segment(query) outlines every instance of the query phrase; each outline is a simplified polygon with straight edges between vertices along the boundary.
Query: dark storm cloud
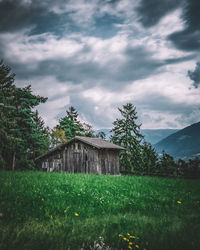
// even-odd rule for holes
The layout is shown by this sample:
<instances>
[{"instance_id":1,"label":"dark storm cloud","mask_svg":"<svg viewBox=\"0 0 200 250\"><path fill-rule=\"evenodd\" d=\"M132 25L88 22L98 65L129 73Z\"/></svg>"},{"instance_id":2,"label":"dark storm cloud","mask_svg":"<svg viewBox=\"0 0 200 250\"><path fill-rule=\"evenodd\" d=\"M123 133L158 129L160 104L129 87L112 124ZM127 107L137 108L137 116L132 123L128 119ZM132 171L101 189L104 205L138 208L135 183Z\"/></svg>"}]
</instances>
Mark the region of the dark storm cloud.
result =
<instances>
[{"instance_id":1,"label":"dark storm cloud","mask_svg":"<svg viewBox=\"0 0 200 250\"><path fill-rule=\"evenodd\" d=\"M0 32L11 32L19 30L27 27L32 28L29 35L41 34L46 32L50 32L57 35L61 35L65 30L70 31L78 30L78 28L74 22L69 18L68 13L60 14L53 12L53 7L58 6L61 8L64 3L66 4L69 1L61 0L58 1L48 0L43 1L39 0L30 1L16 0L2 0L0 3Z\"/></svg>"},{"instance_id":2,"label":"dark storm cloud","mask_svg":"<svg viewBox=\"0 0 200 250\"><path fill-rule=\"evenodd\" d=\"M29 34L40 34L46 32L50 32L61 35L64 30L69 32L74 31L78 31L80 25L81 27L85 16L89 15L91 10L84 9L84 13L79 14L79 12L83 6L88 2L86 1L77 1L78 4L80 4L80 9L72 7L76 7L76 2L73 3L71 2L68 7L69 0L43 0L45 1L37 0L32 0L28 1L24 0L0 0L0 32L10 32L22 29L28 27L32 27L33 31ZM107 26L107 34L102 34L106 36L111 36L111 30L108 26L115 22L114 17L109 15L102 17L98 16L93 18L98 22L93 26L98 28L98 30L92 30L101 36L103 27ZM94 8L94 12L92 15L103 6L112 6L113 9L118 1L104 1L100 0L93 3L91 2ZM76 18L71 18L74 16Z\"/></svg>"},{"instance_id":3,"label":"dark storm cloud","mask_svg":"<svg viewBox=\"0 0 200 250\"><path fill-rule=\"evenodd\" d=\"M141 0L140 4L139 5L136 10L137 10L138 16L139 21L143 24L144 27L150 27L158 23L162 17L179 7L184 3L184 0L147 0Z\"/></svg>"},{"instance_id":4,"label":"dark storm cloud","mask_svg":"<svg viewBox=\"0 0 200 250\"><path fill-rule=\"evenodd\" d=\"M111 57L109 61L102 65L97 62L92 61L79 61L79 60L76 54L69 58L63 59L63 58L43 60L37 63L36 67L31 67L32 62L24 64L19 62L15 63L9 60L8 64L14 69L17 76L17 79L28 80L37 76L44 77L49 76L53 76L60 82L70 82L75 85L84 84L84 88L87 89L98 85L114 91L120 91L127 85L134 81L147 78L162 71L162 67L168 64L178 63L186 61L192 58L192 56L187 56L173 59L159 60L154 59L152 53L142 46L133 47L129 46L122 53L124 60L122 61L116 61L116 59ZM89 47L85 46L79 54L83 55L91 52Z\"/></svg>"},{"instance_id":5,"label":"dark storm cloud","mask_svg":"<svg viewBox=\"0 0 200 250\"><path fill-rule=\"evenodd\" d=\"M19 30L28 27L32 27L33 30L30 33L30 35L35 34L41 34L45 32L51 32L57 34L61 34L64 29L64 25L70 28L70 30L77 28L74 22L70 18L68 14L70 14L66 8L66 13L60 13L58 14L53 11L53 7L59 7L61 10L63 6L69 2L66 0L60 0L56 1L52 0L47 0L43 1L39 0L26 1L20 0L2 0L0 3L0 32L11 32Z\"/></svg>"},{"instance_id":6,"label":"dark storm cloud","mask_svg":"<svg viewBox=\"0 0 200 250\"><path fill-rule=\"evenodd\" d=\"M191 54L193 55L190 55L182 57L173 58L171 59L172 58L164 60L164 64L174 64L183 62L188 61L194 59L195 59L195 55Z\"/></svg>"},{"instance_id":7,"label":"dark storm cloud","mask_svg":"<svg viewBox=\"0 0 200 250\"><path fill-rule=\"evenodd\" d=\"M182 50L189 51L199 50L200 48L200 1L198 0L188 0L186 7L184 9L183 15L182 17L185 23L185 29L182 31L176 32L170 35L169 38L174 44L177 48Z\"/></svg>"},{"instance_id":8,"label":"dark storm cloud","mask_svg":"<svg viewBox=\"0 0 200 250\"><path fill-rule=\"evenodd\" d=\"M100 65L99 63L91 61L87 61L79 62L76 55L70 58L66 59L58 59L44 60L38 63L36 68L30 67L31 63L29 64L24 64L8 62L10 66L14 68L17 75L18 79L26 79L31 78L35 76L55 76L58 81L63 82L67 81L76 84L84 83L85 88L93 87L94 85L99 84L102 86L106 86L106 88L113 89L117 89L120 91L121 88L133 81L146 78L151 75L156 73L159 68L165 64L163 61L158 61L152 58L153 55L146 49L141 46L136 47L129 47L125 50L123 55L126 60L122 62L111 58L109 62L104 65ZM86 48L86 51L82 50L82 53L87 53L90 48Z\"/></svg>"},{"instance_id":9,"label":"dark storm cloud","mask_svg":"<svg viewBox=\"0 0 200 250\"><path fill-rule=\"evenodd\" d=\"M34 16L38 16L44 12L45 8L44 4L39 4L40 1L34 0L36 1L32 1L30 4L26 4L21 0L4 0L0 2L0 32L4 32L17 30L26 27L26 26L31 24L31 20Z\"/></svg>"},{"instance_id":10,"label":"dark storm cloud","mask_svg":"<svg viewBox=\"0 0 200 250\"><path fill-rule=\"evenodd\" d=\"M189 69L188 74L189 78L193 81L193 86L196 88L198 88L200 84L200 63L199 61L196 65L196 67L194 71L190 71Z\"/></svg>"},{"instance_id":11,"label":"dark storm cloud","mask_svg":"<svg viewBox=\"0 0 200 250\"><path fill-rule=\"evenodd\" d=\"M169 97L161 93L157 93L153 94L152 92L152 94L148 96L148 98L140 100L137 101L137 105L141 107L140 108L144 109L155 110L161 112L166 112L166 111L171 114L184 113L188 115L193 111L193 109L197 108L199 107L197 103L196 107L194 104L189 104L185 102L180 102L178 101L178 97L177 95L177 100L173 100Z\"/></svg>"},{"instance_id":12,"label":"dark storm cloud","mask_svg":"<svg viewBox=\"0 0 200 250\"><path fill-rule=\"evenodd\" d=\"M185 75L195 57L195 53L183 53L177 52L175 48L192 52L199 49L199 6L198 1L190 0L141 0L135 10L136 1L124 0L113 1L105 0L97 0L93 1L85 0L0 0L0 59L3 58L5 64L9 65L16 75L16 82L20 87L24 84L31 84L40 93L47 93L49 100L44 110L45 117L55 122L54 118L63 116L67 105L73 105L79 110L84 119L98 127L108 127L115 114L118 106L135 95L137 101L131 100L138 108L139 114L149 115L145 122L148 123L153 119L155 124L159 123L164 124L167 120L177 116L186 118L175 123L180 124L195 120L195 116L189 116L197 107L195 97L187 100L189 104L181 102L187 94L181 92L180 76ZM183 30L172 34L168 37L176 47L172 48L169 41L163 41L169 33L164 31L163 22L159 27L159 21L176 9L182 9L182 24L177 17L173 18L176 22L173 31L183 26ZM195 87L199 87L199 66L188 74ZM147 28L158 24L158 31L154 34ZM157 85L159 90L153 88L156 80L161 82ZM188 61L188 69L181 63ZM137 22L138 20L147 29L143 29ZM183 78L183 86L189 91ZM169 27L174 27L170 22ZM134 93L129 93L132 88ZM191 89L196 93L197 89Z\"/></svg>"},{"instance_id":13,"label":"dark storm cloud","mask_svg":"<svg viewBox=\"0 0 200 250\"><path fill-rule=\"evenodd\" d=\"M138 47L127 47L124 54L126 57L126 62L121 65L118 66L113 73L113 77L116 79L114 80L125 81L132 81L145 78L155 73L158 68L162 66L162 62L158 60L153 59L153 54L144 47L140 46L136 46Z\"/></svg>"},{"instance_id":14,"label":"dark storm cloud","mask_svg":"<svg viewBox=\"0 0 200 250\"><path fill-rule=\"evenodd\" d=\"M199 0L176 0L178 1L170 0L151 0L145 1L147 0L142 0L139 5L137 9L138 16L138 20L142 23L144 27L150 27L157 24L161 19L163 17L170 12L179 8L183 9L182 10L182 15L181 17L184 22L185 27L182 31L178 31L173 33L169 35L168 39L172 41L176 48L186 51L192 51L199 50L200 48L200 2Z\"/></svg>"}]
</instances>

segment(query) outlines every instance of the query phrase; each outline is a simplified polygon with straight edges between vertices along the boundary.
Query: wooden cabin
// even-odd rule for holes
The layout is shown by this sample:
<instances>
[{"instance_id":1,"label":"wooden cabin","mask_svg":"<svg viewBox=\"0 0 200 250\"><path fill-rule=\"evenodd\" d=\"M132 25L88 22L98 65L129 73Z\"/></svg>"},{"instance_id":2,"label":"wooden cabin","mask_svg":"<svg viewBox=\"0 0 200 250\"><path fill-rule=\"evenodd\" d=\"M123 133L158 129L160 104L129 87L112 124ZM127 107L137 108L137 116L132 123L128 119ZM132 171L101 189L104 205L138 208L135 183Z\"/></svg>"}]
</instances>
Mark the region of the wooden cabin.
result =
<instances>
[{"instance_id":1,"label":"wooden cabin","mask_svg":"<svg viewBox=\"0 0 200 250\"><path fill-rule=\"evenodd\" d=\"M40 161L43 171L64 171L72 173L105 174L120 174L119 157L120 150L125 150L125 148L119 146L112 143L99 138L94 138L77 136L72 139L66 143L61 145L37 158L36 160Z\"/></svg>"}]
</instances>

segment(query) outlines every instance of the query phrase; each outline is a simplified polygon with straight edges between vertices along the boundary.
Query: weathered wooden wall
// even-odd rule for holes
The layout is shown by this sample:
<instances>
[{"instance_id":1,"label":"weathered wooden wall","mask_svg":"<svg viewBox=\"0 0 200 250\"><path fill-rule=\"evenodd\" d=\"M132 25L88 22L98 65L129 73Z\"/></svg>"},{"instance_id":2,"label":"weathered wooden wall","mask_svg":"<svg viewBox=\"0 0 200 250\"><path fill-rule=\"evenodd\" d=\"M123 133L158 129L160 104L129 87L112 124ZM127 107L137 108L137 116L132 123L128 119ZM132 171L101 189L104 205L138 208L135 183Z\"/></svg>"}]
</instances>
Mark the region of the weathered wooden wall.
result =
<instances>
[{"instance_id":1,"label":"weathered wooden wall","mask_svg":"<svg viewBox=\"0 0 200 250\"><path fill-rule=\"evenodd\" d=\"M119 151L111 149L98 149L82 142L78 141L73 141L68 144L59 151L52 152L52 154L45 157L43 161L42 168L48 171L64 171L72 173L77 173L100 174L120 174L119 165Z\"/></svg>"},{"instance_id":2,"label":"weathered wooden wall","mask_svg":"<svg viewBox=\"0 0 200 250\"><path fill-rule=\"evenodd\" d=\"M51 172L54 171L62 171L63 163L63 159L62 155L63 153L62 151L58 151L53 153L52 154L47 156L43 159L42 168L45 171Z\"/></svg>"},{"instance_id":3,"label":"weathered wooden wall","mask_svg":"<svg viewBox=\"0 0 200 250\"><path fill-rule=\"evenodd\" d=\"M101 173L104 174L118 174L120 173L119 162L119 152L118 150L106 149L102 149L98 151L99 157L99 164L101 167Z\"/></svg>"},{"instance_id":4,"label":"weathered wooden wall","mask_svg":"<svg viewBox=\"0 0 200 250\"><path fill-rule=\"evenodd\" d=\"M64 171L75 173L79 172L82 173L92 173L94 174L99 173L98 164L98 151L97 149L85 144L81 142L73 142L65 148L64 155Z\"/></svg>"}]
</instances>

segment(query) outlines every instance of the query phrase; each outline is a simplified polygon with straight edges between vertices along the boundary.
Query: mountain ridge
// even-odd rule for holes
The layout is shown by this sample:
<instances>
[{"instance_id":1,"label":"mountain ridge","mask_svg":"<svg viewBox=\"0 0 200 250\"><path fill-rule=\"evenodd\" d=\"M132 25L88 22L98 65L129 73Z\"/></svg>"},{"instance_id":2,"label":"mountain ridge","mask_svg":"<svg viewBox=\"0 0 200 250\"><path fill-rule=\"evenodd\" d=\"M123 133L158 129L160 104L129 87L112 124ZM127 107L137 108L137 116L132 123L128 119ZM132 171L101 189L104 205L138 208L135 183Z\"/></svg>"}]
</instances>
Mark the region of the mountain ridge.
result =
<instances>
[{"instance_id":1,"label":"mountain ridge","mask_svg":"<svg viewBox=\"0 0 200 250\"><path fill-rule=\"evenodd\" d=\"M153 145L155 144L169 135L178 131L178 129L141 129L141 133L144 137L145 140ZM103 132L106 134L106 138L108 141L111 134L110 131L112 129L100 129L95 131L95 135L99 132Z\"/></svg>"},{"instance_id":2,"label":"mountain ridge","mask_svg":"<svg viewBox=\"0 0 200 250\"><path fill-rule=\"evenodd\" d=\"M175 158L182 158L184 159L193 158L197 156L200 157L200 122L199 122L192 124L172 134L161 140L153 146L158 153L161 153L163 150Z\"/></svg>"}]
</instances>

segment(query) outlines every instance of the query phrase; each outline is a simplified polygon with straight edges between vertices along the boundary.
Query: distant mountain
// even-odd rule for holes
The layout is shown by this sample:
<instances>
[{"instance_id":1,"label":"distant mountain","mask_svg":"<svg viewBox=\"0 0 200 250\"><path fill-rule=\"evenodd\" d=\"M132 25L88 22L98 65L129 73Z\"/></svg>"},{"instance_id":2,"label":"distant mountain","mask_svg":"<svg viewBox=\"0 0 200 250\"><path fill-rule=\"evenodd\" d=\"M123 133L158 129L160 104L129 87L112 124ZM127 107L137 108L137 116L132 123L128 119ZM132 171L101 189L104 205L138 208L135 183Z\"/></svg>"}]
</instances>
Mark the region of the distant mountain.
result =
<instances>
[{"instance_id":1,"label":"distant mountain","mask_svg":"<svg viewBox=\"0 0 200 250\"><path fill-rule=\"evenodd\" d=\"M145 129L141 130L141 132L147 142L150 142L152 145L157 143L166 137L178 131L178 129Z\"/></svg>"},{"instance_id":2,"label":"distant mountain","mask_svg":"<svg viewBox=\"0 0 200 250\"><path fill-rule=\"evenodd\" d=\"M157 143L158 142L171 134L172 134L178 131L177 129L142 129L141 132L147 142L151 143L152 145ZM111 136L110 129L102 129L100 130L95 131L95 134L102 131L103 132L106 134L106 139L109 140L110 134Z\"/></svg>"},{"instance_id":3,"label":"distant mountain","mask_svg":"<svg viewBox=\"0 0 200 250\"><path fill-rule=\"evenodd\" d=\"M164 150L165 150L165 152L171 155L175 158L181 158L185 159L192 158L196 156L200 156L200 122L193 124L177 132L172 134L155 144L154 146L157 152L160 153Z\"/></svg>"},{"instance_id":4,"label":"distant mountain","mask_svg":"<svg viewBox=\"0 0 200 250\"><path fill-rule=\"evenodd\" d=\"M111 134L110 131L112 129L98 129L100 130L96 130L94 133L95 135L100 132L104 132L106 136L106 140L109 140Z\"/></svg>"}]
</instances>

